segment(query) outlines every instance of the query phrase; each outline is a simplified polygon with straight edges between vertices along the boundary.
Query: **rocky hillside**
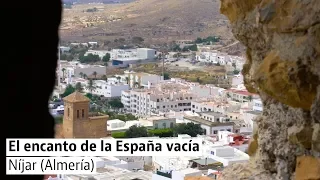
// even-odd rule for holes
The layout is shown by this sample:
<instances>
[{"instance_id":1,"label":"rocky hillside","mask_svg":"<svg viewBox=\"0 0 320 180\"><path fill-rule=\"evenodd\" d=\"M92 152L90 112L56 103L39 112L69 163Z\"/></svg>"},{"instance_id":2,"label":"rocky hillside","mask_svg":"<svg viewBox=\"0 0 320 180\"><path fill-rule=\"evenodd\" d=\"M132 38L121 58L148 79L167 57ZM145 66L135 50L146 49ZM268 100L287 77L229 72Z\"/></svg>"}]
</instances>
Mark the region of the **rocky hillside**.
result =
<instances>
[{"instance_id":1,"label":"rocky hillside","mask_svg":"<svg viewBox=\"0 0 320 180\"><path fill-rule=\"evenodd\" d=\"M113 40L120 37L127 38L135 36L143 37L148 42L162 42L179 39L194 39L198 37L204 37L212 35L221 36L223 40L227 41L233 38L226 19L219 11L220 4L220 0L137 0L137 1L125 4L119 4L105 5L101 4L91 5L75 5L70 9L66 9L64 13L64 21L61 27L62 28L61 35L63 40L75 40L79 39L100 40ZM95 12L87 12L88 10L95 8Z\"/></svg>"}]
</instances>

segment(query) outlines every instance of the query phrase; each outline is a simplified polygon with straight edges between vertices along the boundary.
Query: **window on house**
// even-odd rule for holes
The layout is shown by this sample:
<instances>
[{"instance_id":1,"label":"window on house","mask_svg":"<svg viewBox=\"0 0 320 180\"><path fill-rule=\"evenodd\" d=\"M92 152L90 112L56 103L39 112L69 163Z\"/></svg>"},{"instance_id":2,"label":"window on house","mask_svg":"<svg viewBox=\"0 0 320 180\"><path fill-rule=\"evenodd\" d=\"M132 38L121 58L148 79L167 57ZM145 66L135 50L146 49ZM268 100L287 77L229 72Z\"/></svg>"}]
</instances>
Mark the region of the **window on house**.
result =
<instances>
[{"instance_id":1,"label":"window on house","mask_svg":"<svg viewBox=\"0 0 320 180\"><path fill-rule=\"evenodd\" d=\"M227 131L231 132L231 129L227 129Z\"/></svg>"},{"instance_id":2,"label":"window on house","mask_svg":"<svg viewBox=\"0 0 320 180\"><path fill-rule=\"evenodd\" d=\"M157 99L157 102L159 102L159 99Z\"/></svg>"},{"instance_id":3,"label":"window on house","mask_svg":"<svg viewBox=\"0 0 320 180\"><path fill-rule=\"evenodd\" d=\"M219 131L215 130L214 129L213 134L217 134L218 132Z\"/></svg>"},{"instance_id":4,"label":"window on house","mask_svg":"<svg viewBox=\"0 0 320 180\"><path fill-rule=\"evenodd\" d=\"M70 114L70 108L68 108L67 111L67 115L69 118Z\"/></svg>"},{"instance_id":5,"label":"window on house","mask_svg":"<svg viewBox=\"0 0 320 180\"><path fill-rule=\"evenodd\" d=\"M166 128L166 123L163 123L163 128Z\"/></svg>"},{"instance_id":6,"label":"window on house","mask_svg":"<svg viewBox=\"0 0 320 180\"><path fill-rule=\"evenodd\" d=\"M158 129L158 123L155 124L155 129Z\"/></svg>"},{"instance_id":7,"label":"window on house","mask_svg":"<svg viewBox=\"0 0 320 180\"><path fill-rule=\"evenodd\" d=\"M84 118L84 109L82 109L82 118Z\"/></svg>"},{"instance_id":8,"label":"window on house","mask_svg":"<svg viewBox=\"0 0 320 180\"><path fill-rule=\"evenodd\" d=\"M174 123L172 121L170 124L170 128L173 128L174 127Z\"/></svg>"},{"instance_id":9,"label":"window on house","mask_svg":"<svg viewBox=\"0 0 320 180\"><path fill-rule=\"evenodd\" d=\"M162 107L165 108L165 106Z\"/></svg>"},{"instance_id":10,"label":"window on house","mask_svg":"<svg viewBox=\"0 0 320 180\"><path fill-rule=\"evenodd\" d=\"M77 118L81 117L80 116L79 110L77 110Z\"/></svg>"}]
</instances>

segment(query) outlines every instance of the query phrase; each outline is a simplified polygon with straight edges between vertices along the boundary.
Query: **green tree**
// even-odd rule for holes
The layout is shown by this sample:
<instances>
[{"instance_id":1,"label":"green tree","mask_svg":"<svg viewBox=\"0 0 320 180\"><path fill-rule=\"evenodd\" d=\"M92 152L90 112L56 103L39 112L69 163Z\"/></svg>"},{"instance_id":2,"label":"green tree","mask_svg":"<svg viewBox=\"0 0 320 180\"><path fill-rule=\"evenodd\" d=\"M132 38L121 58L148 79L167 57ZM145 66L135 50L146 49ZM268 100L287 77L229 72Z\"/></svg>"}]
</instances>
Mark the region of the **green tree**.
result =
<instances>
[{"instance_id":1,"label":"green tree","mask_svg":"<svg viewBox=\"0 0 320 180\"><path fill-rule=\"evenodd\" d=\"M65 73L66 69L64 68L62 68L63 78L64 80L65 78Z\"/></svg>"},{"instance_id":2,"label":"green tree","mask_svg":"<svg viewBox=\"0 0 320 180\"><path fill-rule=\"evenodd\" d=\"M82 79L84 75L84 74L85 73L81 72L79 74Z\"/></svg>"},{"instance_id":3,"label":"green tree","mask_svg":"<svg viewBox=\"0 0 320 180\"><path fill-rule=\"evenodd\" d=\"M84 56L84 53L80 53L82 54L79 54L79 61L82 63L90 63L97 62L101 60L99 56L100 55L94 55L91 53L90 53L86 56Z\"/></svg>"},{"instance_id":4,"label":"green tree","mask_svg":"<svg viewBox=\"0 0 320 180\"><path fill-rule=\"evenodd\" d=\"M101 78L101 79L106 80L107 80L107 76L106 75L102 75Z\"/></svg>"},{"instance_id":5,"label":"green tree","mask_svg":"<svg viewBox=\"0 0 320 180\"><path fill-rule=\"evenodd\" d=\"M111 57L109 53L106 53L104 57L103 55L102 61L105 62L109 62Z\"/></svg>"},{"instance_id":6,"label":"green tree","mask_svg":"<svg viewBox=\"0 0 320 180\"><path fill-rule=\"evenodd\" d=\"M120 84L121 77L119 76L118 76L116 78Z\"/></svg>"},{"instance_id":7,"label":"green tree","mask_svg":"<svg viewBox=\"0 0 320 180\"><path fill-rule=\"evenodd\" d=\"M148 137L148 131L146 127L138 127L135 125L133 126L132 126L125 132L125 136L128 138L133 138L144 137Z\"/></svg>"},{"instance_id":8,"label":"green tree","mask_svg":"<svg viewBox=\"0 0 320 180\"><path fill-rule=\"evenodd\" d=\"M83 91L83 87L81 83L79 82L77 82L75 86L75 90L79 92L82 92Z\"/></svg>"},{"instance_id":9,"label":"green tree","mask_svg":"<svg viewBox=\"0 0 320 180\"><path fill-rule=\"evenodd\" d=\"M182 123L184 124L179 124L174 127L174 133L175 135L180 134L187 134L191 136L192 137L196 137L198 135L203 135L204 133L204 129L200 127L202 126L200 124L188 123Z\"/></svg>"},{"instance_id":10,"label":"green tree","mask_svg":"<svg viewBox=\"0 0 320 180\"><path fill-rule=\"evenodd\" d=\"M134 85L135 88L138 88L139 86L139 82L135 82Z\"/></svg>"},{"instance_id":11,"label":"green tree","mask_svg":"<svg viewBox=\"0 0 320 180\"><path fill-rule=\"evenodd\" d=\"M91 100L93 100L93 95L90 93L86 93L86 95L85 96L89 98Z\"/></svg>"},{"instance_id":12,"label":"green tree","mask_svg":"<svg viewBox=\"0 0 320 180\"><path fill-rule=\"evenodd\" d=\"M60 96L65 97L73 93L74 91L75 93L75 88L71 85L69 84L66 88L64 92L64 93Z\"/></svg>"},{"instance_id":13,"label":"green tree","mask_svg":"<svg viewBox=\"0 0 320 180\"><path fill-rule=\"evenodd\" d=\"M164 80L166 80L170 79L170 77L169 73L165 72L164 75Z\"/></svg>"},{"instance_id":14,"label":"green tree","mask_svg":"<svg viewBox=\"0 0 320 180\"><path fill-rule=\"evenodd\" d=\"M151 136L166 137L172 137L174 136L174 132L173 129L167 128L165 129L159 129L149 130L148 132L150 137Z\"/></svg>"},{"instance_id":15,"label":"green tree","mask_svg":"<svg viewBox=\"0 0 320 180\"><path fill-rule=\"evenodd\" d=\"M63 121L63 116L57 116L55 117L54 118L56 124L61 124Z\"/></svg>"},{"instance_id":16,"label":"green tree","mask_svg":"<svg viewBox=\"0 0 320 180\"><path fill-rule=\"evenodd\" d=\"M96 80L97 73L95 70L92 75L93 75Z\"/></svg>"},{"instance_id":17,"label":"green tree","mask_svg":"<svg viewBox=\"0 0 320 180\"><path fill-rule=\"evenodd\" d=\"M198 37L195 42L197 44L203 43L203 39L199 37Z\"/></svg>"},{"instance_id":18,"label":"green tree","mask_svg":"<svg viewBox=\"0 0 320 180\"><path fill-rule=\"evenodd\" d=\"M91 94L92 94L92 91L96 88L93 80L91 78L88 83L87 87Z\"/></svg>"},{"instance_id":19,"label":"green tree","mask_svg":"<svg viewBox=\"0 0 320 180\"><path fill-rule=\"evenodd\" d=\"M180 46L179 45L175 45L172 47L172 51L176 52L180 52L181 50Z\"/></svg>"},{"instance_id":20,"label":"green tree","mask_svg":"<svg viewBox=\"0 0 320 180\"><path fill-rule=\"evenodd\" d=\"M237 75L241 72L240 71L236 69L232 72L236 75Z\"/></svg>"},{"instance_id":21,"label":"green tree","mask_svg":"<svg viewBox=\"0 0 320 180\"><path fill-rule=\"evenodd\" d=\"M124 132L114 132L110 135L114 138L127 138L126 135L126 133Z\"/></svg>"},{"instance_id":22,"label":"green tree","mask_svg":"<svg viewBox=\"0 0 320 180\"><path fill-rule=\"evenodd\" d=\"M197 45L195 44L187 48L190 50L193 51L198 51Z\"/></svg>"},{"instance_id":23,"label":"green tree","mask_svg":"<svg viewBox=\"0 0 320 180\"><path fill-rule=\"evenodd\" d=\"M83 78L86 79L88 78L87 74L83 74Z\"/></svg>"},{"instance_id":24,"label":"green tree","mask_svg":"<svg viewBox=\"0 0 320 180\"><path fill-rule=\"evenodd\" d=\"M66 54L64 53L60 55L60 59L63 60L72 61L74 58L72 54Z\"/></svg>"},{"instance_id":25,"label":"green tree","mask_svg":"<svg viewBox=\"0 0 320 180\"><path fill-rule=\"evenodd\" d=\"M108 102L108 103L111 107L115 109L119 109L124 107L124 105L122 104L120 99L113 99Z\"/></svg>"}]
</instances>

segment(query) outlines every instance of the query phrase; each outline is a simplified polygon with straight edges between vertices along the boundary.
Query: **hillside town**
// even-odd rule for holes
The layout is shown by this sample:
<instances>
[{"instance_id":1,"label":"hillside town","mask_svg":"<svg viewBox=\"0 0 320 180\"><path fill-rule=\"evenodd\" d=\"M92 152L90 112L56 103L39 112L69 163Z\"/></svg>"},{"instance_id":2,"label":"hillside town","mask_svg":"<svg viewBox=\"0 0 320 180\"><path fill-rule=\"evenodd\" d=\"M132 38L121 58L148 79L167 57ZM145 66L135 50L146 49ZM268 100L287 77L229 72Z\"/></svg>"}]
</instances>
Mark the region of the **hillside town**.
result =
<instances>
[{"instance_id":1,"label":"hillside town","mask_svg":"<svg viewBox=\"0 0 320 180\"><path fill-rule=\"evenodd\" d=\"M47 179L56 180L68 179L131 180L182 180L190 177L205 177L209 179L217 179L226 166L235 163L248 161L250 152L249 142L256 127L255 118L262 113L262 102L258 95L248 92L244 86L243 77L241 73L245 59L241 56L236 56L210 49L210 45L196 45L195 49L182 52L163 52L149 48L97 50L89 48L76 59L68 60L61 59L75 47L97 46L98 42L90 42L86 43L72 43L68 46L60 47L56 86L49 104L51 114L55 117L57 124L57 138L140 138L144 137L155 138L200 138L203 142L202 156L194 157L115 157L109 156L100 158L98 165L98 174L94 176L78 175L52 175ZM218 72L210 72L212 79L220 79L212 84L204 84L199 77L192 81L178 77L171 77L169 68L176 67L176 71L181 71L180 67L191 71L195 69L200 70L206 67L218 67L224 71ZM135 71L135 67L151 64L161 69L160 73L155 74L141 71ZM186 40L176 41L180 49L195 45ZM73 135L65 129L73 128ZM74 123L70 124L66 119L71 119ZM74 115L69 117L70 112Z\"/></svg>"}]
</instances>

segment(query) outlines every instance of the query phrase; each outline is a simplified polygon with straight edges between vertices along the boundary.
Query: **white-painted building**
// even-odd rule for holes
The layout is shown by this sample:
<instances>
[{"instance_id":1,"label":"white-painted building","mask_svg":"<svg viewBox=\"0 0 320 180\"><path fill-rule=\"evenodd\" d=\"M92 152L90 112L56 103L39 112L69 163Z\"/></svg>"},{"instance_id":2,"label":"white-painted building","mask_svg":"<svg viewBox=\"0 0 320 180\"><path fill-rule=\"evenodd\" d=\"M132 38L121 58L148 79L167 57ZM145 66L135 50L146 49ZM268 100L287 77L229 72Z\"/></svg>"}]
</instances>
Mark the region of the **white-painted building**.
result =
<instances>
[{"instance_id":1,"label":"white-painted building","mask_svg":"<svg viewBox=\"0 0 320 180\"><path fill-rule=\"evenodd\" d=\"M243 76L240 72L240 74L236 75L233 76L232 80L232 84L233 88L235 86L237 86L245 83L244 82Z\"/></svg>"},{"instance_id":2,"label":"white-painted building","mask_svg":"<svg viewBox=\"0 0 320 180\"><path fill-rule=\"evenodd\" d=\"M69 47L64 46L60 46L60 49L61 53L65 53L70 51L71 48Z\"/></svg>"},{"instance_id":3,"label":"white-painted building","mask_svg":"<svg viewBox=\"0 0 320 180\"><path fill-rule=\"evenodd\" d=\"M253 99L253 111L263 111L263 104L261 99L259 98L255 98L257 99Z\"/></svg>"},{"instance_id":4,"label":"white-painted building","mask_svg":"<svg viewBox=\"0 0 320 180\"><path fill-rule=\"evenodd\" d=\"M191 102L191 111L194 112L198 113L201 112L205 112L209 111L221 113L225 114L226 113L235 111L240 109L241 106L239 102L238 104L233 104L225 101L210 99L207 99L203 100L195 100Z\"/></svg>"},{"instance_id":5,"label":"white-painted building","mask_svg":"<svg viewBox=\"0 0 320 180\"><path fill-rule=\"evenodd\" d=\"M230 56L227 55L227 54L216 51L211 51L213 52L202 52L198 55L196 55L196 60L201 62L210 63L216 64L225 65L229 62L230 62Z\"/></svg>"},{"instance_id":6,"label":"white-painted building","mask_svg":"<svg viewBox=\"0 0 320 180\"><path fill-rule=\"evenodd\" d=\"M255 119L260 115L263 113L260 111L247 111L245 112L244 112L243 116L245 124L246 124L246 127L251 128L249 129L254 130L256 127Z\"/></svg>"},{"instance_id":7,"label":"white-painted building","mask_svg":"<svg viewBox=\"0 0 320 180\"><path fill-rule=\"evenodd\" d=\"M129 90L129 86L128 84L116 83L110 83L103 80L95 80L94 83L94 88L92 91L92 94L95 94L100 96L109 97L121 97L121 95L122 91L126 91ZM86 86L84 89L85 92L91 92Z\"/></svg>"},{"instance_id":8,"label":"white-painted building","mask_svg":"<svg viewBox=\"0 0 320 180\"><path fill-rule=\"evenodd\" d=\"M134 88L143 87L147 88L156 87L154 86L162 81L163 81L163 77L158 75L146 73L138 73L130 71L125 71L123 76L122 79L126 81L127 79L131 88Z\"/></svg>"},{"instance_id":9,"label":"white-painted building","mask_svg":"<svg viewBox=\"0 0 320 180\"><path fill-rule=\"evenodd\" d=\"M126 110L131 113L141 116L149 116L152 114L157 114L160 112L165 112L169 111L169 109L173 110L182 111L191 111L191 102L193 98L197 98L195 94L189 92L189 87L182 84L178 84L174 82L166 82L157 84L155 88L139 89L135 89L128 91L123 91L121 98L121 100L124 105Z\"/></svg>"},{"instance_id":10,"label":"white-painted building","mask_svg":"<svg viewBox=\"0 0 320 180\"><path fill-rule=\"evenodd\" d=\"M88 56L90 54L97 55L102 59L108 52L111 56L111 52L110 51L102 50L88 50L84 55L84 56Z\"/></svg>"},{"instance_id":11,"label":"white-painted building","mask_svg":"<svg viewBox=\"0 0 320 180\"><path fill-rule=\"evenodd\" d=\"M137 51L137 56L139 59L146 60L144 59L148 60L151 60L155 58L157 53L157 51L153 49L147 48L138 48Z\"/></svg>"},{"instance_id":12,"label":"white-painted building","mask_svg":"<svg viewBox=\"0 0 320 180\"><path fill-rule=\"evenodd\" d=\"M152 127L152 123L144 121L134 120L124 121L116 119L112 119L114 120L108 120L107 122L107 126L108 130L112 132L117 131L124 131L128 130L131 126L144 127Z\"/></svg>"},{"instance_id":13,"label":"white-painted building","mask_svg":"<svg viewBox=\"0 0 320 180\"><path fill-rule=\"evenodd\" d=\"M74 62L60 61L61 67L61 68L59 71L60 77L63 77L63 75L66 79L67 75L70 75L76 77L81 77L81 74L85 74L87 76L93 75L94 71L95 73L96 71L97 75L101 75L106 74L106 68L105 66L97 65L92 65L82 64L79 62Z\"/></svg>"},{"instance_id":14,"label":"white-painted building","mask_svg":"<svg viewBox=\"0 0 320 180\"><path fill-rule=\"evenodd\" d=\"M240 102L241 103L245 102L249 102L253 100L256 96L257 97L259 96L256 94L251 93L246 90L229 89L225 91L224 92L224 93L227 97L228 98L234 101Z\"/></svg>"},{"instance_id":15,"label":"white-painted building","mask_svg":"<svg viewBox=\"0 0 320 180\"><path fill-rule=\"evenodd\" d=\"M208 121L206 116L199 117L201 116L184 116L183 118L183 122L185 123L189 123L200 124L200 125L205 131L205 135L217 135L218 131L223 131L228 130L226 131L233 132L234 130L234 123L229 121L225 121L227 120L227 118L223 117L218 117L216 118L221 119L225 118L225 120L221 121L217 121L214 119L213 118L215 117L210 116ZM212 120L209 119L211 118ZM204 119L205 118L207 119Z\"/></svg>"},{"instance_id":16,"label":"white-painted building","mask_svg":"<svg viewBox=\"0 0 320 180\"><path fill-rule=\"evenodd\" d=\"M154 49L144 48L138 48L136 49L128 49L124 50L116 49L112 50L111 61L112 59L112 66L117 67L128 67L130 64L145 63L149 62L154 61L157 53Z\"/></svg>"},{"instance_id":17,"label":"white-painted building","mask_svg":"<svg viewBox=\"0 0 320 180\"><path fill-rule=\"evenodd\" d=\"M148 180L152 179L153 172L143 171L144 165L144 161L125 161L115 157L107 156L109 157L99 157L97 162L96 164L97 172L96 174L88 175L84 175L80 174L76 175L70 174L58 175L58 179L56 180L82 180L86 179L109 180L127 180L136 179L138 178L142 180Z\"/></svg>"}]
</instances>

